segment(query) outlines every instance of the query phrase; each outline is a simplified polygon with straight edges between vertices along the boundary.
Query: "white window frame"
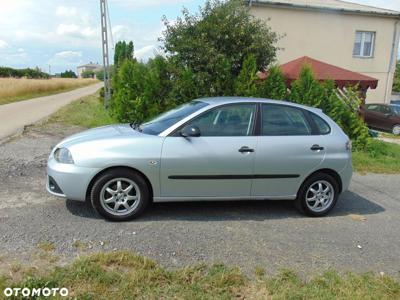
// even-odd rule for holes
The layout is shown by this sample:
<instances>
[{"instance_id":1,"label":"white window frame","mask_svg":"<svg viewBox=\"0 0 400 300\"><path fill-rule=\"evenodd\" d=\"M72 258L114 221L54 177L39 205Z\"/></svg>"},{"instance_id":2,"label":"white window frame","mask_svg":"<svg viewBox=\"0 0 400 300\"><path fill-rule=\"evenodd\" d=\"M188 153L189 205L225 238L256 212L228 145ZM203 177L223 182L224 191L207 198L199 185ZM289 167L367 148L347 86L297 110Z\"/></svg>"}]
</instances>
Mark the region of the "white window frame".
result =
<instances>
[{"instance_id":1,"label":"white window frame","mask_svg":"<svg viewBox=\"0 0 400 300\"><path fill-rule=\"evenodd\" d=\"M353 48L353 57L360 58L372 58L374 57L375 45L376 32L372 31L367 31L357 30L355 34L355 38L358 36L356 35L361 33L361 38L360 53L358 54L354 54L355 41L354 39ZM366 38L366 34L372 34L371 50L370 55L364 55L364 46Z\"/></svg>"}]
</instances>

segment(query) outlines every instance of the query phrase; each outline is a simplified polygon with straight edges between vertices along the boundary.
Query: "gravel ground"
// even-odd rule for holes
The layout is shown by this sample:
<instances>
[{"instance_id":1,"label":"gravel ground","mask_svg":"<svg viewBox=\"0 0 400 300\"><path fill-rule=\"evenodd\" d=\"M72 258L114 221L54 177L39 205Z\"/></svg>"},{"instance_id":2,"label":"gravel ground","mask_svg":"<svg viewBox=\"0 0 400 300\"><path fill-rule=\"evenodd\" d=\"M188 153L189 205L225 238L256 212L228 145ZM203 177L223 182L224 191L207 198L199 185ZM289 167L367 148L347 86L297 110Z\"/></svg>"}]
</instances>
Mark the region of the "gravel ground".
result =
<instances>
[{"instance_id":1,"label":"gravel ground","mask_svg":"<svg viewBox=\"0 0 400 300\"><path fill-rule=\"evenodd\" d=\"M294 269L302 274L319 273L330 268L342 271L365 271L384 272L400 278L400 241L399 237L400 221L400 175L355 175L349 192L342 195L337 206L330 216L323 218L308 218L298 214L290 201L262 201L153 204L139 220L122 223L112 223L99 218L86 204L55 198L45 192L45 163L51 148L63 137L80 129L53 125L45 127L32 127L21 136L0 145L0 260L8 257L29 261L38 250L37 244L44 241L54 243L55 253L67 262L84 252L129 249L154 259L168 267L175 267L198 263L223 263L233 266L239 266L250 275L257 266L264 267L268 274L273 274L284 268Z\"/></svg>"}]
</instances>

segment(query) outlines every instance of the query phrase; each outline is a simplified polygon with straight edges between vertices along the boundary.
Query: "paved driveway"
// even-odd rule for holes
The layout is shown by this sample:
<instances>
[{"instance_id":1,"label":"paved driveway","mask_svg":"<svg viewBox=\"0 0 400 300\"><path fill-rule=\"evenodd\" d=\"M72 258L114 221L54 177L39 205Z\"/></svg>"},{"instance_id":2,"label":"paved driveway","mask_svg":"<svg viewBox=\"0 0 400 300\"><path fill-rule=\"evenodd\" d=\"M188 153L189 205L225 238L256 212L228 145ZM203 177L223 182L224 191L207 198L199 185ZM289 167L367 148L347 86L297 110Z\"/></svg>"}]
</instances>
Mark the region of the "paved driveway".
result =
<instances>
[{"instance_id":1,"label":"paved driveway","mask_svg":"<svg viewBox=\"0 0 400 300\"><path fill-rule=\"evenodd\" d=\"M77 129L71 128L57 128L53 127L45 130L34 128L20 138L0 146L0 255L26 256L35 252L37 243L47 241L54 243L58 255L71 260L83 250L76 249L76 240L83 244L86 252L119 249L129 249L150 257L169 267L205 262L219 262L241 267L250 274L256 266L264 267L269 274L284 268L290 268L308 274L334 268L343 271L382 271L400 277L400 175L355 175L350 190L342 196L336 208L328 218L308 218L298 214L290 201L270 202L248 202L182 203L154 204L139 220L123 223L111 223L97 217L92 210L83 204L54 198L44 191L45 163L51 147L65 135Z\"/></svg>"},{"instance_id":2,"label":"paved driveway","mask_svg":"<svg viewBox=\"0 0 400 300\"><path fill-rule=\"evenodd\" d=\"M32 99L3 105L0 105L0 120L1 124L0 129L0 140L4 139L4 138L17 133L22 130L24 126L32 124L48 116L67 104L84 96L93 94L102 86L102 82L89 86L73 90L68 92L42 97Z\"/></svg>"}]
</instances>

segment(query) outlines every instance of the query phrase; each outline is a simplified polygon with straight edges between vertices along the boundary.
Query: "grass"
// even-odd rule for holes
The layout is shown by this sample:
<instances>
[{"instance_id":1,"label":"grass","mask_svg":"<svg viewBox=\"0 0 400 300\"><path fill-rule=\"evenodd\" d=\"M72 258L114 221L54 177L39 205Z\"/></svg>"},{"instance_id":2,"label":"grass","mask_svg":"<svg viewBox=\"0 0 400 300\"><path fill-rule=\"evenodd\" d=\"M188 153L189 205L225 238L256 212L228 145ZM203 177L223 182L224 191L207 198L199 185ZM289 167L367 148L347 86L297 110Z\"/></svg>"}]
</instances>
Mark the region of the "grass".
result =
<instances>
[{"instance_id":1,"label":"grass","mask_svg":"<svg viewBox=\"0 0 400 300\"><path fill-rule=\"evenodd\" d=\"M353 164L355 171L362 173L376 173L395 174L400 173L400 145L392 143L389 143L373 139L370 144L367 148L361 151L353 151Z\"/></svg>"},{"instance_id":2,"label":"grass","mask_svg":"<svg viewBox=\"0 0 400 300\"><path fill-rule=\"evenodd\" d=\"M17 279L12 279L8 276L0 276L0 291L7 287L18 287L43 288L64 287L68 288L70 299L198 299L368 299L398 299L400 295L400 282L384 275L364 274L357 274L349 273L341 275L334 271L330 271L306 281L302 280L293 271L284 271L274 277L267 277L262 271L251 280L244 276L239 269L218 265L208 266L202 265L172 270L166 270L158 265L153 261L129 252L111 252L95 254L77 259L74 263L61 267L55 267L45 274L41 275L39 270L32 269Z\"/></svg>"},{"instance_id":3,"label":"grass","mask_svg":"<svg viewBox=\"0 0 400 300\"><path fill-rule=\"evenodd\" d=\"M47 252L54 251L55 249L55 245L53 243L46 241L42 241L37 244L37 248L41 249L42 250Z\"/></svg>"},{"instance_id":4,"label":"grass","mask_svg":"<svg viewBox=\"0 0 400 300\"><path fill-rule=\"evenodd\" d=\"M380 136L384 138L396 139L400 139L400 135L395 135L391 133L381 132L380 131Z\"/></svg>"},{"instance_id":5,"label":"grass","mask_svg":"<svg viewBox=\"0 0 400 300\"><path fill-rule=\"evenodd\" d=\"M50 123L62 123L68 125L73 125L87 128L91 128L110 124L117 123L117 121L111 117L107 110L104 107L102 102L99 98L99 93L87 96L75 101L64 107L51 116L48 121Z\"/></svg>"},{"instance_id":6,"label":"grass","mask_svg":"<svg viewBox=\"0 0 400 300\"><path fill-rule=\"evenodd\" d=\"M27 79L23 78L19 79L15 78L0 78L0 105L28 99L38 97L44 96L67 91L92 84L99 81L92 79L72 79L64 78L42 79Z\"/></svg>"}]
</instances>

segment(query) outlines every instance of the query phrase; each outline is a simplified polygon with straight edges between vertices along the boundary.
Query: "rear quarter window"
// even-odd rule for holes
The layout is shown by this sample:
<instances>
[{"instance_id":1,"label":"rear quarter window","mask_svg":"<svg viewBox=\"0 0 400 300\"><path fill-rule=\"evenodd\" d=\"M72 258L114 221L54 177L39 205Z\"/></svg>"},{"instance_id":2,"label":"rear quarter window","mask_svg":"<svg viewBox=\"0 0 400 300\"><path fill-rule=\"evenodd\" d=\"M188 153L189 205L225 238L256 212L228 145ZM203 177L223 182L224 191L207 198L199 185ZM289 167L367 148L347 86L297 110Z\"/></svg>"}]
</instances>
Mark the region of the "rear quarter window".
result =
<instances>
[{"instance_id":1,"label":"rear quarter window","mask_svg":"<svg viewBox=\"0 0 400 300\"><path fill-rule=\"evenodd\" d=\"M331 131L331 129L328 123L320 117L315 114L310 112L310 115L314 122L317 127L319 134L324 135L329 134Z\"/></svg>"}]
</instances>

